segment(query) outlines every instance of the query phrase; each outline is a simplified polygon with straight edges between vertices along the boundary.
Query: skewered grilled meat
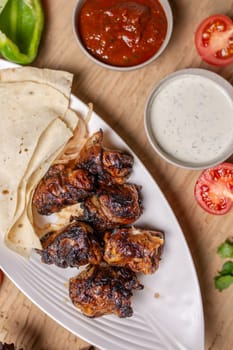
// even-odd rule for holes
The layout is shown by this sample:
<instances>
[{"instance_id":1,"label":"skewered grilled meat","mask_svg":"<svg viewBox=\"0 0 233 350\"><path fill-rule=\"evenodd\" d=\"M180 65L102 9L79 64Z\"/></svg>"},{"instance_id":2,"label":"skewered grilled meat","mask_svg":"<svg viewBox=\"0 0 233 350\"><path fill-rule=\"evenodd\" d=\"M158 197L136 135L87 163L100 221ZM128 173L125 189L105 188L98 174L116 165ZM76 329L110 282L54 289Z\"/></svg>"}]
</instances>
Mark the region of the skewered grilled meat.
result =
<instances>
[{"instance_id":1,"label":"skewered grilled meat","mask_svg":"<svg viewBox=\"0 0 233 350\"><path fill-rule=\"evenodd\" d=\"M109 150L103 147L103 131L101 130L92 135L87 141L81 151L76 163L76 168L82 168L88 170L92 174L96 175L98 183L104 183L105 185L118 184L123 184L127 179L131 173L133 165L133 157L127 152L122 151L118 150Z\"/></svg>"},{"instance_id":2,"label":"skewered grilled meat","mask_svg":"<svg viewBox=\"0 0 233 350\"><path fill-rule=\"evenodd\" d=\"M95 236L92 228L87 224L83 222L74 222L63 229L63 230L46 234L41 240L43 250L36 250L41 256L42 263L50 264L54 264L58 266L63 268L70 267L78 267L90 263L94 265L100 263L102 259L102 254L100 246Z\"/></svg>"},{"instance_id":3,"label":"skewered grilled meat","mask_svg":"<svg viewBox=\"0 0 233 350\"><path fill-rule=\"evenodd\" d=\"M32 202L36 209L39 214L44 215L49 215L59 211L66 206L74 204L82 200L92 193L94 186L94 176L90 174L87 170L83 169L78 169L74 170L70 165L61 164L57 164L50 167L50 168L38 185L34 193Z\"/></svg>"},{"instance_id":4,"label":"skewered grilled meat","mask_svg":"<svg viewBox=\"0 0 233 350\"><path fill-rule=\"evenodd\" d=\"M140 197L139 190L138 186L131 184L122 184L124 185L104 186L100 187L93 196L86 199L81 205L84 211L83 217L79 218L90 223L96 230L102 231L114 228L123 225L131 224L138 219L142 212L141 202Z\"/></svg>"},{"instance_id":5,"label":"skewered grilled meat","mask_svg":"<svg viewBox=\"0 0 233 350\"><path fill-rule=\"evenodd\" d=\"M120 317L128 317L132 316L133 312L131 305L132 290L135 289L139 290L144 288L138 281L135 273L128 269L108 266L89 266L86 270L82 272L77 276L69 280L69 295L74 305L82 311L86 316L93 317L97 317L106 314L115 314Z\"/></svg>"},{"instance_id":6,"label":"skewered grilled meat","mask_svg":"<svg viewBox=\"0 0 233 350\"><path fill-rule=\"evenodd\" d=\"M131 228L119 228L114 230L113 233L109 232L105 233L104 238L105 243L104 260L111 265L123 266L129 268L135 272L141 272L145 274L150 274L155 272L159 266L159 262L164 244L164 234L160 232L148 230Z\"/></svg>"}]
</instances>

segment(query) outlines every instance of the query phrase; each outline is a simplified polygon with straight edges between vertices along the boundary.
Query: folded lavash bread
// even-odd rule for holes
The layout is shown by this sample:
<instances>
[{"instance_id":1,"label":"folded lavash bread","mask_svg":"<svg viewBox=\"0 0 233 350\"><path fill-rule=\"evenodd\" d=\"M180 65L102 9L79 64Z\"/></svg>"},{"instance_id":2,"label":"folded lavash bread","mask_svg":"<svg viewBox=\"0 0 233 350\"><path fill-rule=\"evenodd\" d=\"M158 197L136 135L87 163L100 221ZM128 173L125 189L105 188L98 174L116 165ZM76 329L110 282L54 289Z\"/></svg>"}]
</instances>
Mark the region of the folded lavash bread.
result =
<instances>
[{"instance_id":1,"label":"folded lavash bread","mask_svg":"<svg viewBox=\"0 0 233 350\"><path fill-rule=\"evenodd\" d=\"M78 123L78 116L69 107L72 80L73 76L68 72L30 67L17 68L0 70L0 126L1 134L0 143L1 147L0 158L0 239L10 248L25 256L29 256L32 248L41 248L40 241L35 233L32 223L28 217L28 211L31 195L37 183L71 137Z\"/></svg>"}]
</instances>

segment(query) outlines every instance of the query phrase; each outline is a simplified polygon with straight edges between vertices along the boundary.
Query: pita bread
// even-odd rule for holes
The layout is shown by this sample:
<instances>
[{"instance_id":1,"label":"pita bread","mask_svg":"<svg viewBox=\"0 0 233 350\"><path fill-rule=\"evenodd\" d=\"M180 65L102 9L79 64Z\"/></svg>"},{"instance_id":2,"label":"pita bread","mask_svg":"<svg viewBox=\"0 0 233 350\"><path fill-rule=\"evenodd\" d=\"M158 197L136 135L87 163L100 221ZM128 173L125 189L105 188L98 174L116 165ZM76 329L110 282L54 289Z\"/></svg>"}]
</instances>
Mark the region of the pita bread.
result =
<instances>
[{"instance_id":1,"label":"pita bread","mask_svg":"<svg viewBox=\"0 0 233 350\"><path fill-rule=\"evenodd\" d=\"M18 188L17 199L17 206L15 214L12 220L11 227L5 236L5 242L8 247L22 254L28 254L24 248L39 248L41 247L39 239L36 235L33 227L27 215L27 204L30 198L31 193L38 182L48 169L50 165L61 151L61 150L72 135L72 133L63 122L59 119L54 120L41 136L35 151L31 159L25 174L20 183Z\"/></svg>"},{"instance_id":2,"label":"pita bread","mask_svg":"<svg viewBox=\"0 0 233 350\"><path fill-rule=\"evenodd\" d=\"M69 103L72 80L72 75L66 72L28 67L0 70L0 126L1 134L0 143L1 147L0 160L0 228L1 237L5 237L5 243L11 248L25 255L22 249L24 247L38 247L39 241L33 231L30 221L26 217L22 227L19 219L27 214L26 203L30 196L34 183L38 176L42 177L50 165L60 152L70 137L78 122L78 117L73 111L69 110Z\"/></svg>"}]
</instances>

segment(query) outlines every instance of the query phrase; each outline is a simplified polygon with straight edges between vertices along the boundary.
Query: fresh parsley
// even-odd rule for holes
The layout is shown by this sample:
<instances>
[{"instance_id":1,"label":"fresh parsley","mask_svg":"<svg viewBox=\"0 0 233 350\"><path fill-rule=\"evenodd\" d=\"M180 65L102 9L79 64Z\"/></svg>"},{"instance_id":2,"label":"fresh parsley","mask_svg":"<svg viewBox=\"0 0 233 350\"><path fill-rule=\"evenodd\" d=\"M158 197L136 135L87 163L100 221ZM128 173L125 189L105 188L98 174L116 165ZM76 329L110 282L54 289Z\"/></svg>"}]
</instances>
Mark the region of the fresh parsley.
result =
<instances>
[{"instance_id":1,"label":"fresh parsley","mask_svg":"<svg viewBox=\"0 0 233 350\"><path fill-rule=\"evenodd\" d=\"M221 291L233 284L233 261L228 261L223 264L222 269L217 276L214 277L215 288ZM232 238L228 238L225 242L220 245L217 250L218 254L223 258L233 258L233 240Z\"/></svg>"}]
</instances>

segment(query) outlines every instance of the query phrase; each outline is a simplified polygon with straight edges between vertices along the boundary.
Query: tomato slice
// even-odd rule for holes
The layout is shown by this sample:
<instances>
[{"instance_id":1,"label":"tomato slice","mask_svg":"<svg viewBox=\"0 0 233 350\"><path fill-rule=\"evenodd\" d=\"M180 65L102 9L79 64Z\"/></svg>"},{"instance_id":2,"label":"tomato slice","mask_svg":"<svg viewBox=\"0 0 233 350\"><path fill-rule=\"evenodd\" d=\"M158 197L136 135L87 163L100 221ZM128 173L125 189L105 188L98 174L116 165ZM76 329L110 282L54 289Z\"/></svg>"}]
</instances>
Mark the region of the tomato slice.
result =
<instances>
[{"instance_id":1,"label":"tomato slice","mask_svg":"<svg viewBox=\"0 0 233 350\"><path fill-rule=\"evenodd\" d=\"M198 52L202 59L208 63L219 66L223 66L228 65L233 63L233 24L232 20L228 16L222 15L213 15L203 20L197 29L195 35L195 44Z\"/></svg>"},{"instance_id":2,"label":"tomato slice","mask_svg":"<svg viewBox=\"0 0 233 350\"><path fill-rule=\"evenodd\" d=\"M0 286L2 284L4 275L1 269L0 271Z\"/></svg>"},{"instance_id":3,"label":"tomato slice","mask_svg":"<svg viewBox=\"0 0 233 350\"><path fill-rule=\"evenodd\" d=\"M198 179L195 186L194 192L197 202L203 209L212 214L222 215L228 212L232 208L233 204L233 164L225 162L215 167L204 170Z\"/></svg>"}]
</instances>

